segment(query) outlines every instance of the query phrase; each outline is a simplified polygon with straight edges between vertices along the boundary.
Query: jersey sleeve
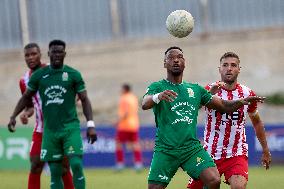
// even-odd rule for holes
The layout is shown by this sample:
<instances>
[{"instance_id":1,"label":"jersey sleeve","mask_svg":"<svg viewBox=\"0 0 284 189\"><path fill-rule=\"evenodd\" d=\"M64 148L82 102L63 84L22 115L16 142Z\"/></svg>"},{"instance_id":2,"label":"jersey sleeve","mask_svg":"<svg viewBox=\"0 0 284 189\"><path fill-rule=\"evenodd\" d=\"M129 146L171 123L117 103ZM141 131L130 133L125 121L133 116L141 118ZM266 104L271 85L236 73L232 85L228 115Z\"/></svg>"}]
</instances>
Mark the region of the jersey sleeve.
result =
<instances>
[{"instance_id":1,"label":"jersey sleeve","mask_svg":"<svg viewBox=\"0 0 284 189\"><path fill-rule=\"evenodd\" d=\"M248 106L248 110L247 111L248 113L252 113L256 111L257 109L257 102L254 102L249 105ZM255 92L251 90L250 91L249 97L250 96L256 96Z\"/></svg>"},{"instance_id":2,"label":"jersey sleeve","mask_svg":"<svg viewBox=\"0 0 284 189\"><path fill-rule=\"evenodd\" d=\"M32 91L37 91L39 86L39 82L41 77L41 74L42 72L38 70L34 72L31 76L28 83L27 88Z\"/></svg>"},{"instance_id":3,"label":"jersey sleeve","mask_svg":"<svg viewBox=\"0 0 284 189\"><path fill-rule=\"evenodd\" d=\"M154 94L162 92L159 86L159 83L157 82L152 83L149 87L148 85L148 87L146 91L146 92L143 97L147 95L154 95Z\"/></svg>"},{"instance_id":4,"label":"jersey sleeve","mask_svg":"<svg viewBox=\"0 0 284 189\"><path fill-rule=\"evenodd\" d=\"M200 89L201 99L201 105L205 105L211 101L213 96L212 97L211 93L204 88L198 85Z\"/></svg>"},{"instance_id":5,"label":"jersey sleeve","mask_svg":"<svg viewBox=\"0 0 284 189\"><path fill-rule=\"evenodd\" d=\"M25 91L26 89L26 87L25 82L23 78L21 80L20 78L19 85L19 87L22 95Z\"/></svg>"},{"instance_id":6,"label":"jersey sleeve","mask_svg":"<svg viewBox=\"0 0 284 189\"><path fill-rule=\"evenodd\" d=\"M209 84L204 87L208 92L210 90L211 86L210 84Z\"/></svg>"},{"instance_id":7,"label":"jersey sleeve","mask_svg":"<svg viewBox=\"0 0 284 189\"><path fill-rule=\"evenodd\" d=\"M86 90L85 85L85 83L80 73L81 72L76 71L75 74L75 79L74 77L75 85L74 84L76 93L79 93L85 90Z\"/></svg>"}]
</instances>

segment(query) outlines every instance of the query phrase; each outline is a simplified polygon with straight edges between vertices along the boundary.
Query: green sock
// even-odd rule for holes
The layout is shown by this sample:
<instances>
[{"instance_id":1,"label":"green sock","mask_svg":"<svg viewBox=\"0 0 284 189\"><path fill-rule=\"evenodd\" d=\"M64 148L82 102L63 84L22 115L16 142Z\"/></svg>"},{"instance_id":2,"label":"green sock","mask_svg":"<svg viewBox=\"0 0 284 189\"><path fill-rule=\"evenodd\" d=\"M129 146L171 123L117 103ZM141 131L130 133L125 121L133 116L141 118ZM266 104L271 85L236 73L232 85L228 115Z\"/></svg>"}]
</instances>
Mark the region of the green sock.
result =
<instances>
[{"instance_id":1,"label":"green sock","mask_svg":"<svg viewBox=\"0 0 284 189\"><path fill-rule=\"evenodd\" d=\"M48 162L48 163L50 170L51 174L51 178L50 189L63 189L62 174L62 165L61 161L57 161L55 162Z\"/></svg>"},{"instance_id":2,"label":"green sock","mask_svg":"<svg viewBox=\"0 0 284 189\"><path fill-rule=\"evenodd\" d=\"M85 189L85 178L83 172L82 158L79 156L73 156L69 158L70 167L71 167L73 174L73 182L76 189Z\"/></svg>"}]
</instances>

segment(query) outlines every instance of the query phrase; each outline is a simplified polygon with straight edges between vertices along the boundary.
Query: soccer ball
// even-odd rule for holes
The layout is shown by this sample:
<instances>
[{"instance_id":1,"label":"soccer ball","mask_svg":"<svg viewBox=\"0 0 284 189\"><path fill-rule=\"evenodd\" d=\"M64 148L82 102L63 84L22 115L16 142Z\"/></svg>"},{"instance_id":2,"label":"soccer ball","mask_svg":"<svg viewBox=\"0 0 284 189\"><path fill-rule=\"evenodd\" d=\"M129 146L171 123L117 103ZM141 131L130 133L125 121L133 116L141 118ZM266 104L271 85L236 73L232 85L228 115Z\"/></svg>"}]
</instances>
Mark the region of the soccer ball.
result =
<instances>
[{"instance_id":1,"label":"soccer ball","mask_svg":"<svg viewBox=\"0 0 284 189\"><path fill-rule=\"evenodd\" d=\"M184 10L178 10L171 12L171 14L167 17L166 24L167 29L171 35L176 36L174 37L182 38L187 36L192 32L194 25L194 19L190 13Z\"/></svg>"}]
</instances>

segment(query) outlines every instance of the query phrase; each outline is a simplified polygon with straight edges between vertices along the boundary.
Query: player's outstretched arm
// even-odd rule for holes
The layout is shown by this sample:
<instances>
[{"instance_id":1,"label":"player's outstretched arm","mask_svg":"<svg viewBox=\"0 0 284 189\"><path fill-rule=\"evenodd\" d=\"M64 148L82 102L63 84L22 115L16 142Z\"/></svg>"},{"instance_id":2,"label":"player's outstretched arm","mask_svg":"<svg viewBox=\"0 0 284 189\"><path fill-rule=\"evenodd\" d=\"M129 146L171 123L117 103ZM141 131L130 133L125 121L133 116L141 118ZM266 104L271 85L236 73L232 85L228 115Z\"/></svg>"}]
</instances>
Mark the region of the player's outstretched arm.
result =
<instances>
[{"instance_id":1,"label":"player's outstretched arm","mask_svg":"<svg viewBox=\"0 0 284 189\"><path fill-rule=\"evenodd\" d=\"M213 96L212 100L205 106L210 109L214 109L220 112L228 113L233 112L237 110L243 106L243 105L247 105L253 102L260 102L262 103L264 101L265 97L254 96L250 96L245 98L241 98L237 100L224 100L216 96Z\"/></svg>"},{"instance_id":2,"label":"player's outstretched arm","mask_svg":"<svg viewBox=\"0 0 284 189\"><path fill-rule=\"evenodd\" d=\"M251 120L253 126L257 137L262 147L263 152L262 155L261 162L262 160L262 165L267 169L269 169L270 165L272 159L270 151L268 146L267 143L265 132L264 125L261 119L257 110L253 113L249 113L249 116Z\"/></svg>"},{"instance_id":3,"label":"player's outstretched arm","mask_svg":"<svg viewBox=\"0 0 284 189\"><path fill-rule=\"evenodd\" d=\"M145 110L151 109L154 105L159 103L160 101L164 100L168 102L173 102L176 97L177 97L177 93L171 90L166 90L162 92L152 95L148 95L144 96L142 103L142 109Z\"/></svg>"},{"instance_id":4,"label":"player's outstretched arm","mask_svg":"<svg viewBox=\"0 0 284 189\"><path fill-rule=\"evenodd\" d=\"M97 136L95 130L95 124L93 120L93 116L92 107L89 99L87 95L87 91L86 90L79 93L78 94L79 99L81 100L83 111L84 116L86 117L87 123L87 133L88 143L89 141L92 145L97 139Z\"/></svg>"},{"instance_id":5,"label":"player's outstretched arm","mask_svg":"<svg viewBox=\"0 0 284 189\"><path fill-rule=\"evenodd\" d=\"M31 91L27 89L23 94L21 98L19 100L17 104L11 117L10 116L10 120L7 126L8 126L8 130L11 132L15 132L16 118L20 112L22 112L23 109L29 105L32 97L35 93L34 91Z\"/></svg>"},{"instance_id":6,"label":"player's outstretched arm","mask_svg":"<svg viewBox=\"0 0 284 189\"><path fill-rule=\"evenodd\" d=\"M213 95L214 95L220 91L222 87L223 87L227 84L221 81L219 82L218 82L212 85L210 89L209 88L209 92Z\"/></svg>"}]
</instances>

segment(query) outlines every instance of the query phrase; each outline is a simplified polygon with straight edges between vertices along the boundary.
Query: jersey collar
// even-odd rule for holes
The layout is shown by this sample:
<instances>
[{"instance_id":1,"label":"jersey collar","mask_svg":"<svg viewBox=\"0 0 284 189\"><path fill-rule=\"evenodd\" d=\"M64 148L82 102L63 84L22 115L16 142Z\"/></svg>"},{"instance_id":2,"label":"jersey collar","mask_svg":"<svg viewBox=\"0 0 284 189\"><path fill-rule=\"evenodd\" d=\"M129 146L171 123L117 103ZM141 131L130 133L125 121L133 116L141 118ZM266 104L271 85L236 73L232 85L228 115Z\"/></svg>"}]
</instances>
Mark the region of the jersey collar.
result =
<instances>
[{"instance_id":1,"label":"jersey collar","mask_svg":"<svg viewBox=\"0 0 284 189\"><path fill-rule=\"evenodd\" d=\"M183 82L176 84L178 83L174 83L166 79L163 80L172 85L179 86L184 84L184 81L181 81Z\"/></svg>"},{"instance_id":2,"label":"jersey collar","mask_svg":"<svg viewBox=\"0 0 284 189\"><path fill-rule=\"evenodd\" d=\"M64 70L65 66L64 64L62 67L63 68L57 69L52 68L50 64L49 65L49 69L54 72L59 72Z\"/></svg>"}]
</instances>

